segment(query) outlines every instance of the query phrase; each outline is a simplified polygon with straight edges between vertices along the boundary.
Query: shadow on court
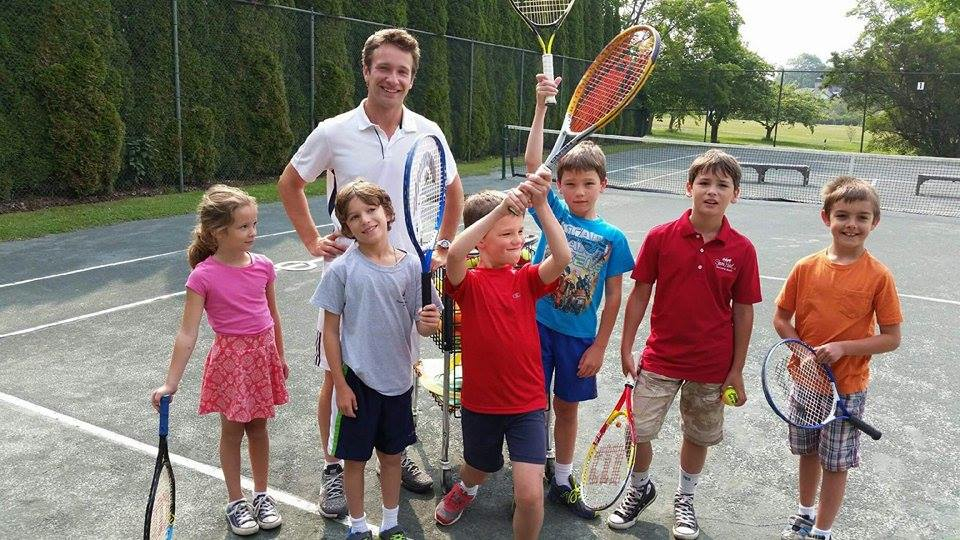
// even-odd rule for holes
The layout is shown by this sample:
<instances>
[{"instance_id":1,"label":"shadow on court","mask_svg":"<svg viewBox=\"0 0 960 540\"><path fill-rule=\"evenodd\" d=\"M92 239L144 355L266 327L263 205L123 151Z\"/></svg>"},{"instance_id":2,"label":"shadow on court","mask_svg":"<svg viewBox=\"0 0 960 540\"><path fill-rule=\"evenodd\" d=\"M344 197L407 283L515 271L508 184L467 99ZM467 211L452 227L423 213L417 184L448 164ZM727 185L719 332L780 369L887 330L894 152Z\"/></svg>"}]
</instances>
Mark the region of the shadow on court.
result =
<instances>
[{"instance_id":1,"label":"shadow on court","mask_svg":"<svg viewBox=\"0 0 960 540\"><path fill-rule=\"evenodd\" d=\"M0 245L0 413L0 511L0 537L131 538L140 534L156 442L156 416L148 404L148 392L163 380L182 310L183 284L189 271L183 251L194 219L186 216L120 225ZM881 441L862 441L862 467L850 474L845 502L835 527L838 537L942 538L960 531L960 486L960 406L953 395L960 382L954 359L960 349L960 279L956 268L960 234L956 219L886 213L867 246L896 276L905 318L901 349L874 358L866 418L885 432ZM830 242L815 205L744 201L729 208L731 223L753 241L759 254L764 300L758 306L745 376L749 401L742 409L727 409L724 441L711 451L695 500L704 538L774 538L796 505L796 461L787 450L786 428L763 401L758 374L764 352L777 339L772 328L773 301L794 262ZM277 292L284 331L291 400L271 424L271 487L282 494L283 527L265 537L344 538L347 528L314 513L321 468L315 413L320 374L312 364L316 310L307 303L321 274L318 267L304 271L279 271ZM174 462L177 485L177 538L230 538L224 518L225 490L217 474L218 419L196 415L203 359L213 335L205 326L171 409L170 450L187 461ZM670 538L673 492L677 482L679 419L674 407L654 445L653 477L660 494L636 526L622 533L609 530L601 519L583 522L547 502L543 538ZM400 521L413 538L511 538L511 478L508 466L481 488L479 498L455 526L440 529L432 519L440 495L401 495ZM608 190L601 198L601 216L625 230L635 254L648 228L675 218L689 205L684 197ZM584 448L621 390L618 323L599 377L600 397L581 406L579 451ZM277 262L309 260L277 203L262 206L257 249ZM441 411L427 392L420 392L419 443L410 452L439 481ZM366 509L370 524L380 524L379 486L373 461L366 474ZM451 421L451 460L459 466L461 449L459 419ZM491 179L467 179L466 192L508 185ZM441 353L425 339L423 356L436 358ZM314 200L315 216L323 215L321 201ZM45 279L36 278L85 269L77 273ZM625 279L624 295L628 294L633 280ZM644 321L639 338L644 339L649 325Z\"/></svg>"}]
</instances>

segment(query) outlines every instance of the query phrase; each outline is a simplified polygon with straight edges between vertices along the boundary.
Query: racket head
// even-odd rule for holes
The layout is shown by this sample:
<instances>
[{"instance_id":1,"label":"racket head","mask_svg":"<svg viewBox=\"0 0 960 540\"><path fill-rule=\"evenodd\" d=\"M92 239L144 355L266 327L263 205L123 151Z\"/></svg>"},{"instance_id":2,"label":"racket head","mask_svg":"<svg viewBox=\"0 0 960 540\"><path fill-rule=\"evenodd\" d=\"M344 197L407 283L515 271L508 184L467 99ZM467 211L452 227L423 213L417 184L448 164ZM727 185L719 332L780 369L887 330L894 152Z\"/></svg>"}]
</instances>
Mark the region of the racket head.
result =
<instances>
[{"instance_id":1,"label":"racket head","mask_svg":"<svg viewBox=\"0 0 960 540\"><path fill-rule=\"evenodd\" d=\"M526 23L536 32L538 28L559 27L572 8L575 0L509 0L512 6Z\"/></svg>"},{"instance_id":2,"label":"racket head","mask_svg":"<svg viewBox=\"0 0 960 540\"><path fill-rule=\"evenodd\" d=\"M587 450L582 469L579 487L583 504L591 510L598 512L613 506L623 493L629 481L636 458L637 444L632 409L632 396L633 384L630 380L617 405L600 428Z\"/></svg>"},{"instance_id":3,"label":"racket head","mask_svg":"<svg viewBox=\"0 0 960 540\"><path fill-rule=\"evenodd\" d=\"M588 134L602 127L611 121L632 101L651 74L660 52L661 42L659 34L654 28L644 25L636 25L625 30L611 40L587 69L572 95L567 111L569 122L568 130L573 134Z\"/></svg>"},{"instance_id":4,"label":"racket head","mask_svg":"<svg viewBox=\"0 0 960 540\"><path fill-rule=\"evenodd\" d=\"M837 405L839 398L834 380L829 368L816 360L816 353L811 346L800 340L791 338L780 341L769 350L763 363L761 380L765 397L774 412L784 420L797 427L811 429L819 428L836 418Z\"/></svg>"},{"instance_id":5,"label":"racket head","mask_svg":"<svg viewBox=\"0 0 960 540\"><path fill-rule=\"evenodd\" d=\"M144 540L170 540L173 536L175 513L175 481L168 451L167 443L169 404L170 396L162 396L160 404L159 440L158 453L146 508L144 528Z\"/></svg>"},{"instance_id":6,"label":"racket head","mask_svg":"<svg viewBox=\"0 0 960 540\"><path fill-rule=\"evenodd\" d=\"M425 135L417 140L406 154L403 190L405 220L408 235L420 258L423 273L429 272L433 250L437 240L444 209L447 178L446 158L443 145L436 135Z\"/></svg>"}]
</instances>

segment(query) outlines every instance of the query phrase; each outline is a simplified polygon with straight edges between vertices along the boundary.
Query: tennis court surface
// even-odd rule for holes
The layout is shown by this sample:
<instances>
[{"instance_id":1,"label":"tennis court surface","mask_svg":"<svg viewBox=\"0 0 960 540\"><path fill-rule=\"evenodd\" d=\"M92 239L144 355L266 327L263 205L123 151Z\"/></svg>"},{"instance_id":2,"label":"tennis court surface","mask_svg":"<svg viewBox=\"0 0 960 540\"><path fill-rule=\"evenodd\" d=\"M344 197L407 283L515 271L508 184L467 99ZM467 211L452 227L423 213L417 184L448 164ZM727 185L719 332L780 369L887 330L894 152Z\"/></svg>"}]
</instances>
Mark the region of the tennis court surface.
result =
<instances>
[{"instance_id":1,"label":"tennis court surface","mask_svg":"<svg viewBox=\"0 0 960 540\"><path fill-rule=\"evenodd\" d=\"M0 537L59 538L129 538L139 536L156 447L156 415L149 405L148 392L163 380L182 309L184 283L189 270L184 255L193 215L114 226L0 245L0 471ZM838 538L956 538L960 525L960 407L954 395L960 383L956 360L960 348L959 195L927 195L953 185L932 182L921 185L921 195L947 210L924 213L885 211L867 246L896 276L905 318L901 348L873 359L866 419L885 432L881 441L863 440L862 467L850 474L844 505L834 529ZM744 199L728 210L732 224L754 242L759 256L764 300L758 306L745 376L749 400L743 408L727 410L726 439L711 452L695 500L704 538L774 538L796 506L796 461L788 452L785 426L769 409L760 391L759 372L762 355L777 340L771 325L773 300L795 260L827 245L830 237L813 204ZM291 399L271 424L271 487L280 502L285 524L262 537L345 538L346 527L314 513L321 469L315 414L320 375L312 363L316 310L307 303L321 274L317 263L310 261L278 204L262 205L257 250L280 264L277 293L284 329ZM171 409L170 445L177 482L177 538L230 538L223 515L225 492L218 468L218 418L196 415L202 359L213 338L205 327ZM601 519L586 523L547 503L543 538L669 538L672 521L671 496L677 482L678 418L674 407L656 444L652 474L661 494L633 529L614 533ZM511 480L509 466L484 485L476 502L452 528L438 529L432 515L440 495L401 494L400 521L413 538L510 538ZM634 254L651 226L676 218L689 205L686 198L664 193L609 190L601 197L600 214L626 232ZM582 451L623 387L618 358L619 323L600 374L600 398L582 406L578 451ZM439 481L440 409L426 392L420 392L419 443L409 451ZM656 172L650 164L634 182L664 174L658 189L676 191L682 187L682 170L692 157L673 149L670 171ZM800 171L769 170L763 185L747 170L743 190L802 184ZM366 474L366 508L370 524L380 524L379 486L372 464ZM466 192L511 185L492 177L466 180ZM885 178L902 177L910 194L915 186L897 171L882 171L878 186L886 199ZM460 463L459 420L452 421L452 458ZM824 180L810 162L812 194ZM435 346L424 340L424 357L441 356ZM323 216L321 201L313 201L315 216Z\"/></svg>"}]
</instances>

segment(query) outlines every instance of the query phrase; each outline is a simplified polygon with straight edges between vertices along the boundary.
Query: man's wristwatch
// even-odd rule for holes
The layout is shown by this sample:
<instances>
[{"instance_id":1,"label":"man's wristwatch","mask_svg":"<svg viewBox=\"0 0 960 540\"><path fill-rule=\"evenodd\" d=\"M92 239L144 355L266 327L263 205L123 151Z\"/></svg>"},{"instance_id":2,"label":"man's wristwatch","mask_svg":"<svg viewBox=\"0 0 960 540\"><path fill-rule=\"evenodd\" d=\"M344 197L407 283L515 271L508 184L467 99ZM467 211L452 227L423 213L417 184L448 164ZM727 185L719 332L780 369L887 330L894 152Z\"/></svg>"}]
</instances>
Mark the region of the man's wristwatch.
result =
<instances>
[{"instance_id":1,"label":"man's wristwatch","mask_svg":"<svg viewBox=\"0 0 960 540\"><path fill-rule=\"evenodd\" d=\"M447 249L449 249L451 245L451 241L447 239L441 239L437 241L435 245L435 249L449 250Z\"/></svg>"}]
</instances>

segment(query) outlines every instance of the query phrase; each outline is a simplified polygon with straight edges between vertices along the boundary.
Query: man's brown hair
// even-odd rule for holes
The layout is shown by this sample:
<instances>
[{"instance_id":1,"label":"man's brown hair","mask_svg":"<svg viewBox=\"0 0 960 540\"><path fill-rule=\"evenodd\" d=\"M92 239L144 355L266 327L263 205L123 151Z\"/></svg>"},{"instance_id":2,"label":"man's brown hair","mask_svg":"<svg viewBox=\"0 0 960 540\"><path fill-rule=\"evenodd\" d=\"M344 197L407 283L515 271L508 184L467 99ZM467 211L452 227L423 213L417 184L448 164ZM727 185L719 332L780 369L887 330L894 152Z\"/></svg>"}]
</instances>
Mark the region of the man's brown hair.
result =
<instances>
[{"instance_id":1,"label":"man's brown hair","mask_svg":"<svg viewBox=\"0 0 960 540\"><path fill-rule=\"evenodd\" d=\"M880 218L880 207L879 196L875 188L869 182L850 176L843 175L832 179L824 185L821 191L821 195L823 202L823 210L828 216L834 205L839 201L850 202L869 201L872 206L874 217L874 224Z\"/></svg>"},{"instance_id":2,"label":"man's brown hair","mask_svg":"<svg viewBox=\"0 0 960 540\"><path fill-rule=\"evenodd\" d=\"M397 217L390 198L384 188L360 178L338 191L335 204L335 215L341 226L341 235L353 239L354 237L347 224L349 204L354 198L358 198L366 204L383 207L387 220L388 232Z\"/></svg>"},{"instance_id":3,"label":"man's brown hair","mask_svg":"<svg viewBox=\"0 0 960 540\"><path fill-rule=\"evenodd\" d=\"M389 28L380 30L369 36L364 45L361 54L361 63L364 68L370 70L374 51L383 44L390 44L412 55L413 63L411 76L415 76L419 66L420 58L420 50L418 42L408 31L398 28Z\"/></svg>"},{"instance_id":4,"label":"man's brown hair","mask_svg":"<svg viewBox=\"0 0 960 540\"><path fill-rule=\"evenodd\" d=\"M729 177L733 182L735 189L739 189L742 175L741 167L734 157L721 150L715 149L711 149L697 157L689 167L687 185L692 184L696 178L701 172L710 171Z\"/></svg>"},{"instance_id":5,"label":"man's brown hair","mask_svg":"<svg viewBox=\"0 0 960 540\"><path fill-rule=\"evenodd\" d=\"M502 191L488 190L483 190L467 198L464 204L463 217L464 227L468 227L478 221L491 212L507 197Z\"/></svg>"},{"instance_id":6,"label":"man's brown hair","mask_svg":"<svg viewBox=\"0 0 960 540\"><path fill-rule=\"evenodd\" d=\"M602 149L592 141L587 140L578 144L560 159L557 170L557 176L558 182L561 181L564 173L569 170L584 171L595 171L601 181L606 180L606 158Z\"/></svg>"}]
</instances>

